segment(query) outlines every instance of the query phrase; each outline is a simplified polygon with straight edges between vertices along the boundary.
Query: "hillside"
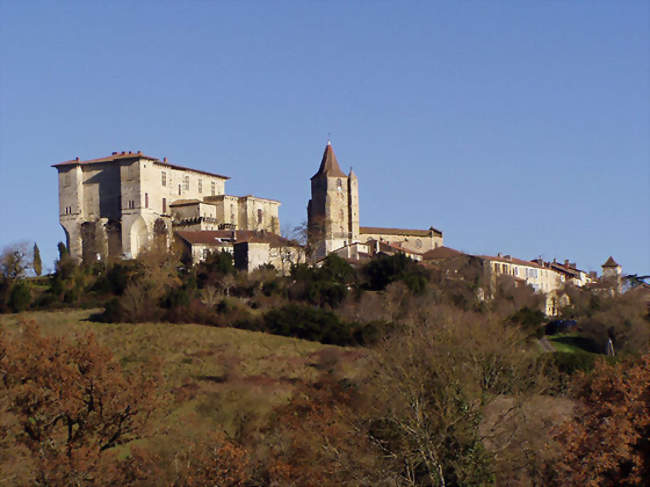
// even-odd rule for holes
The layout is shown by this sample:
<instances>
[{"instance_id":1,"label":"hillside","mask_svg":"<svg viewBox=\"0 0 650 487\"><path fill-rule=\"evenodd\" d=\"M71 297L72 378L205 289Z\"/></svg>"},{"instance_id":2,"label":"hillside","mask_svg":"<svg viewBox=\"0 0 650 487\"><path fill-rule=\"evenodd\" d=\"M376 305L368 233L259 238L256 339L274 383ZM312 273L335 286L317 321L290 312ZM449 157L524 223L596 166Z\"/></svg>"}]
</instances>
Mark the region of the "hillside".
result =
<instances>
[{"instance_id":1,"label":"hillside","mask_svg":"<svg viewBox=\"0 0 650 487\"><path fill-rule=\"evenodd\" d=\"M363 371L364 355L363 350L324 345L320 343L250 331L190 324L179 325L166 323L110 324L93 322L90 317L99 310L66 310L51 312L27 312L16 314L0 315L0 327L9 334L16 333L22 322L33 320L45 335L68 335L94 333L99 343L108 347L126 370L135 365L160 361L163 375L162 388L169 396L168 407L155 418L151 441L156 442L156 437L169 436L177 441L198 439L205 436L207 432L222 430L234 438L243 427L249 433L267 422L272 409L287 403L297 384L315 382L322 373L332 372L339 378L355 379Z\"/></svg>"}]
</instances>

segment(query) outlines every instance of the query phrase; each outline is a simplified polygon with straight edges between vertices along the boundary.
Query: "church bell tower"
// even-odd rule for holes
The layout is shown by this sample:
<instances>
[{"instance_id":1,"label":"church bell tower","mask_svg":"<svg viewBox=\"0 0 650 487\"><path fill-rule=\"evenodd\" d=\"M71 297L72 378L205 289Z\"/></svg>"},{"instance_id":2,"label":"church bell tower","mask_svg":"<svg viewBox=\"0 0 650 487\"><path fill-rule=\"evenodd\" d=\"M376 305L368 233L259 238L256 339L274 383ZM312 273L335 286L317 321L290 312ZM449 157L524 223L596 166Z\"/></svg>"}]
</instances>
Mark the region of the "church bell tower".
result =
<instances>
[{"instance_id":1,"label":"church bell tower","mask_svg":"<svg viewBox=\"0 0 650 487\"><path fill-rule=\"evenodd\" d=\"M312 250L312 260L317 260L324 257L329 253L354 242L358 242L359 236L359 210L358 179L352 170L348 176L341 170L330 141L328 141L318 171L311 179L311 199L308 205L308 237L310 246Z\"/></svg>"}]
</instances>

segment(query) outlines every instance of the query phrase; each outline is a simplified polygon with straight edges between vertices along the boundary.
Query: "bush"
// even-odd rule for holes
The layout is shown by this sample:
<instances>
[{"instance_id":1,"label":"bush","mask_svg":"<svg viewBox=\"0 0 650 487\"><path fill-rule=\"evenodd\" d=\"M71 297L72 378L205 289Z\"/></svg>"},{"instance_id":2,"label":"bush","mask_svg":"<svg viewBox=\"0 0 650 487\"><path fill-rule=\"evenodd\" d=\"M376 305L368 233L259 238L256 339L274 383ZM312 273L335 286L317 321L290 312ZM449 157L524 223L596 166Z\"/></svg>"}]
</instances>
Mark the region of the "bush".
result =
<instances>
[{"instance_id":1,"label":"bush","mask_svg":"<svg viewBox=\"0 0 650 487\"><path fill-rule=\"evenodd\" d=\"M26 310L29 306L31 302L31 293L28 284L23 280L18 280L11 289L8 304L13 312L20 312Z\"/></svg>"},{"instance_id":2,"label":"bush","mask_svg":"<svg viewBox=\"0 0 650 487\"><path fill-rule=\"evenodd\" d=\"M553 362L559 371L566 374L572 374L578 371L588 372L594 369L596 355L584 352L577 352L573 353L569 352L555 352L553 355Z\"/></svg>"},{"instance_id":3,"label":"bush","mask_svg":"<svg viewBox=\"0 0 650 487\"><path fill-rule=\"evenodd\" d=\"M575 320L554 320L545 325L545 335L554 335L560 333L564 333L568 332L572 330L576 327L577 323Z\"/></svg>"},{"instance_id":4,"label":"bush","mask_svg":"<svg viewBox=\"0 0 650 487\"><path fill-rule=\"evenodd\" d=\"M363 268L363 272L368 281L367 284L369 289L378 291L383 290L391 283L399 280L403 281L412 293L417 294L422 294L426 288L428 280L428 274L426 270L415 262L402 253L391 256L382 255L372 260Z\"/></svg>"},{"instance_id":5,"label":"bush","mask_svg":"<svg viewBox=\"0 0 650 487\"><path fill-rule=\"evenodd\" d=\"M265 313L263 322L265 330L278 335L289 336L330 344L345 345L353 344L355 341L352 335L352 329L350 325L340 321L338 317L330 311L303 305L291 304Z\"/></svg>"},{"instance_id":6,"label":"bush","mask_svg":"<svg viewBox=\"0 0 650 487\"><path fill-rule=\"evenodd\" d=\"M312 268L303 263L292 268L291 276L295 281L288 295L293 299L306 301L314 305L336 307L344 301L348 294L349 287L356 286L357 277L356 272L345 260L331 253L325 260L323 266L319 268Z\"/></svg>"}]
</instances>

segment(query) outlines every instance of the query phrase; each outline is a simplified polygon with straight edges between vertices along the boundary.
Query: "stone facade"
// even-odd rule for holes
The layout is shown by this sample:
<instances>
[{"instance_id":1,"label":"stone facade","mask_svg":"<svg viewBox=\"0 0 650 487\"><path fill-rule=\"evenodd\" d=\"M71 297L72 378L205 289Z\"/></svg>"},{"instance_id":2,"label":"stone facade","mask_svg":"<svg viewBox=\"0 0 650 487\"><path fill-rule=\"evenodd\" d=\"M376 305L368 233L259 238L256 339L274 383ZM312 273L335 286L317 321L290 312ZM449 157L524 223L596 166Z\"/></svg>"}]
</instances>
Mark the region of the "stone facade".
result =
<instances>
[{"instance_id":1,"label":"stone facade","mask_svg":"<svg viewBox=\"0 0 650 487\"><path fill-rule=\"evenodd\" d=\"M314 243L314 251L313 258L317 260L337 249L359 241L359 210L358 179L352 171L347 175L341 171L330 142L327 143L318 172L311 179L311 193L312 197L308 205L308 224L310 236Z\"/></svg>"},{"instance_id":2,"label":"stone facade","mask_svg":"<svg viewBox=\"0 0 650 487\"><path fill-rule=\"evenodd\" d=\"M252 196L230 197L225 196L225 183L228 177L218 174L184 167L137 152L114 152L111 156L83 161L76 159L52 165L58 170L59 188L60 222L65 231L67 247L74 258L87 261L137 256L145 248L156 240L169 244L174 226L208 229L225 227L239 229L279 232L278 202ZM236 204L236 217L232 218L231 210L222 203L228 197Z\"/></svg>"},{"instance_id":3,"label":"stone facade","mask_svg":"<svg viewBox=\"0 0 650 487\"><path fill-rule=\"evenodd\" d=\"M191 231L182 230L174 232L181 247L194 264L206 259L210 253L224 251L233 254L235 268L251 272L263 265L269 264L284 275L290 274L291 266L306 262L306 258L304 248L295 242L284 238L274 233L263 231L238 231L234 230L204 231Z\"/></svg>"},{"instance_id":4,"label":"stone facade","mask_svg":"<svg viewBox=\"0 0 650 487\"><path fill-rule=\"evenodd\" d=\"M419 230L399 229L375 227L360 227L360 239L364 242L374 240L382 242L387 242L400 247L407 251L422 254L439 247L443 247L443 239L442 232L432 227L427 230Z\"/></svg>"},{"instance_id":5,"label":"stone facade","mask_svg":"<svg viewBox=\"0 0 650 487\"><path fill-rule=\"evenodd\" d=\"M318 261L328 254L356 243L364 243L374 240L393 246L397 246L410 253L419 254L443 245L443 233L431 227L427 230L417 230L371 227L361 227L359 216L359 185L358 178L352 170L347 175L341 170L330 141L328 142L317 173L311 179L311 198L308 205L308 229L313 261Z\"/></svg>"}]
</instances>

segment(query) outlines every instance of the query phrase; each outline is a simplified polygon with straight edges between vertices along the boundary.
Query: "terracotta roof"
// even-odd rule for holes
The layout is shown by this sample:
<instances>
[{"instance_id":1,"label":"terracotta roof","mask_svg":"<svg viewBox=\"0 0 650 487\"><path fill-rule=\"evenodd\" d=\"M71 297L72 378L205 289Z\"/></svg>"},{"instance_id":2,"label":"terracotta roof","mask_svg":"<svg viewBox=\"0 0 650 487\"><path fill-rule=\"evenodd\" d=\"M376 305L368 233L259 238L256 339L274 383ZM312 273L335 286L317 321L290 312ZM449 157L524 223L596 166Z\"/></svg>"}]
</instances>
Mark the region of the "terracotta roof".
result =
<instances>
[{"instance_id":1,"label":"terracotta roof","mask_svg":"<svg viewBox=\"0 0 650 487\"><path fill-rule=\"evenodd\" d=\"M512 257L498 256L492 256L480 255L476 256L486 260L521 265L538 268L544 268L543 266L535 262L516 258Z\"/></svg>"},{"instance_id":2,"label":"terracotta roof","mask_svg":"<svg viewBox=\"0 0 650 487\"><path fill-rule=\"evenodd\" d=\"M176 200L169 204L170 208L172 206L178 206L191 205L199 203L201 203L201 201L197 199L178 199L180 200Z\"/></svg>"},{"instance_id":3,"label":"terracotta roof","mask_svg":"<svg viewBox=\"0 0 650 487\"><path fill-rule=\"evenodd\" d=\"M619 266L619 264L614 260L612 256L610 256L606 262L602 265L602 267L607 268L614 268Z\"/></svg>"},{"instance_id":4,"label":"terracotta roof","mask_svg":"<svg viewBox=\"0 0 650 487\"><path fill-rule=\"evenodd\" d=\"M400 235L419 236L426 237L430 236L431 232L438 236L442 236L442 232L431 226L428 230L406 229L393 228L373 227L360 227L360 234L373 234L396 235Z\"/></svg>"},{"instance_id":5,"label":"terracotta roof","mask_svg":"<svg viewBox=\"0 0 650 487\"><path fill-rule=\"evenodd\" d=\"M555 262L550 262L549 266L554 269L569 275L579 278L582 271L574 267L568 266L564 264Z\"/></svg>"},{"instance_id":6,"label":"terracotta roof","mask_svg":"<svg viewBox=\"0 0 650 487\"><path fill-rule=\"evenodd\" d=\"M426 260L440 259L460 256L465 255L464 253L454 249L442 246L428 251L423 254L423 259Z\"/></svg>"},{"instance_id":7,"label":"terracotta roof","mask_svg":"<svg viewBox=\"0 0 650 487\"><path fill-rule=\"evenodd\" d=\"M259 242L269 243L271 247L279 247L290 246L295 247L299 246L296 242L285 238L271 232L263 232L244 230L215 230L213 231L176 231L175 233L181 238L190 244L218 245L222 243Z\"/></svg>"},{"instance_id":8,"label":"terracotta roof","mask_svg":"<svg viewBox=\"0 0 650 487\"><path fill-rule=\"evenodd\" d=\"M153 161L158 164L175 169L189 171L216 177L223 179L230 179L229 177L218 174L169 163L165 160L161 160L150 156L144 155L141 151L135 152L124 152L115 152L109 156L87 160L79 160L79 158L51 165L51 167L56 167L56 168L75 165L84 165L100 163L113 162L124 160L130 160L145 159Z\"/></svg>"},{"instance_id":9,"label":"terracotta roof","mask_svg":"<svg viewBox=\"0 0 650 487\"><path fill-rule=\"evenodd\" d=\"M87 160L80 160L78 157L74 159L51 165L51 167L58 167L81 164L89 164L109 162L121 160L138 159L146 159L156 161L157 159L153 157L145 155L140 151L137 152L125 151L120 153L116 152L109 156Z\"/></svg>"},{"instance_id":10,"label":"terracotta roof","mask_svg":"<svg viewBox=\"0 0 650 487\"><path fill-rule=\"evenodd\" d=\"M310 179L313 179L319 176L336 177L347 177L341 170L337 160L330 142L329 141L325 149L320 166L318 172Z\"/></svg>"}]
</instances>

